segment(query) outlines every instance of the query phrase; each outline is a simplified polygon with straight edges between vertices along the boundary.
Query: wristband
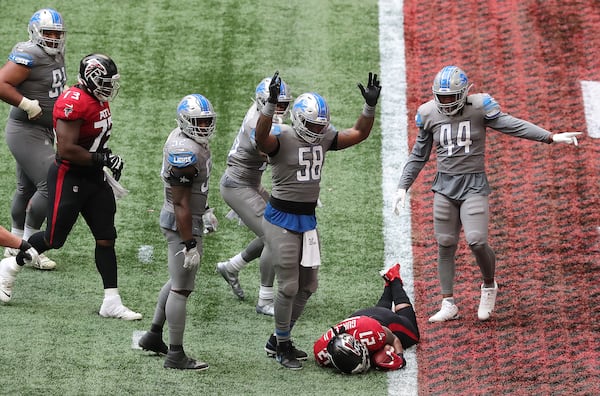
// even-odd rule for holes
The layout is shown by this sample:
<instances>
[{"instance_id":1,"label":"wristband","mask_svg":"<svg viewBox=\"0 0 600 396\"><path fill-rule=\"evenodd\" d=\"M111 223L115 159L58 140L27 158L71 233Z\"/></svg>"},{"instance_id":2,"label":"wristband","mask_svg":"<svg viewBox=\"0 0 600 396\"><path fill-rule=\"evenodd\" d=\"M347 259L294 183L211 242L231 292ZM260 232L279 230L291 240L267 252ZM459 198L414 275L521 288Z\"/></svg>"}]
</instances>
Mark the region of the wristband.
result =
<instances>
[{"instance_id":1,"label":"wristband","mask_svg":"<svg viewBox=\"0 0 600 396\"><path fill-rule=\"evenodd\" d=\"M268 102L263 106L263 107L261 111L262 114L268 117L272 117L274 115L276 107L276 104Z\"/></svg>"},{"instance_id":2,"label":"wristband","mask_svg":"<svg viewBox=\"0 0 600 396\"><path fill-rule=\"evenodd\" d=\"M196 247L197 246L197 242L193 237L192 239L181 242L185 245L186 250L188 250L188 251Z\"/></svg>"},{"instance_id":3,"label":"wristband","mask_svg":"<svg viewBox=\"0 0 600 396\"><path fill-rule=\"evenodd\" d=\"M554 142L553 138L553 134L551 133L548 137L546 143L550 144Z\"/></svg>"},{"instance_id":4,"label":"wristband","mask_svg":"<svg viewBox=\"0 0 600 396\"><path fill-rule=\"evenodd\" d=\"M373 118L375 117L375 111L376 107L375 106L371 106L365 103L363 107L362 115L366 117Z\"/></svg>"}]
</instances>

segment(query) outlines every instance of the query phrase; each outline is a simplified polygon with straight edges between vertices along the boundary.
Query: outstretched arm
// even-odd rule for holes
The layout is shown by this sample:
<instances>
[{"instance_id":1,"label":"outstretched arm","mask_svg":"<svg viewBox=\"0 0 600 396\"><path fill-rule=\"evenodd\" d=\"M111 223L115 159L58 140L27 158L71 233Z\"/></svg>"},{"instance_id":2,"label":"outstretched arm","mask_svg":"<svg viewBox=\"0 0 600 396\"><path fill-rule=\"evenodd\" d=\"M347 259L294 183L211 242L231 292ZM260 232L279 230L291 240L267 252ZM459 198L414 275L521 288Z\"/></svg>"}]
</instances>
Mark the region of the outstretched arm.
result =
<instances>
[{"instance_id":1,"label":"outstretched arm","mask_svg":"<svg viewBox=\"0 0 600 396\"><path fill-rule=\"evenodd\" d=\"M337 142L337 149L343 149L355 145L368 138L372 129L374 122L376 105L382 88L380 82L377 78L377 74L369 73L367 86L366 88L360 83L357 84L365 100L365 104L361 114L353 127L342 131L338 133Z\"/></svg>"},{"instance_id":2,"label":"outstretched arm","mask_svg":"<svg viewBox=\"0 0 600 396\"><path fill-rule=\"evenodd\" d=\"M269 97L265 105L260 112L256 127L255 140L258 147L261 151L267 154L274 153L277 149L279 144L278 140L274 135L270 134L273 117L278 99L281 82L278 71L276 71L271 79L269 87Z\"/></svg>"}]
</instances>

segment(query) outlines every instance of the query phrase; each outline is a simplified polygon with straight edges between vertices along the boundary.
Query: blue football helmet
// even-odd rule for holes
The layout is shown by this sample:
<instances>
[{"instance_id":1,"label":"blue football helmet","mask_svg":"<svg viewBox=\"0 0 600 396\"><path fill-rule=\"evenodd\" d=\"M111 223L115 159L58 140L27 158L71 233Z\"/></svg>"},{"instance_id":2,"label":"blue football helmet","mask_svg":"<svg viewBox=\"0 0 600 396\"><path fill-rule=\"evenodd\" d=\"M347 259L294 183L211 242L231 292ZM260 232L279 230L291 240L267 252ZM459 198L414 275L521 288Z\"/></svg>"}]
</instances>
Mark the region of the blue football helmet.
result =
<instances>
[{"instance_id":1,"label":"blue football helmet","mask_svg":"<svg viewBox=\"0 0 600 396\"><path fill-rule=\"evenodd\" d=\"M184 97L177 106L177 122L179 127L184 134L193 140L200 144L207 144L214 132L216 127L216 114L210 101L202 95L198 94L192 94Z\"/></svg>"},{"instance_id":2,"label":"blue football helmet","mask_svg":"<svg viewBox=\"0 0 600 396\"><path fill-rule=\"evenodd\" d=\"M288 86L283 79L281 79L280 90L276 107L275 114L273 121L277 123L283 123L289 116L289 107L293 98L291 94ZM258 84L255 91L255 97L258 111L262 110L269 97L269 86L271 82L271 77L267 77Z\"/></svg>"},{"instance_id":3,"label":"blue football helmet","mask_svg":"<svg viewBox=\"0 0 600 396\"><path fill-rule=\"evenodd\" d=\"M53 9L48 8L36 11L30 19L28 26L29 37L32 42L42 47L47 54L51 55L64 54L66 30L63 18L59 12ZM58 37L50 37L47 33L51 31L57 33Z\"/></svg>"},{"instance_id":4,"label":"blue football helmet","mask_svg":"<svg viewBox=\"0 0 600 396\"><path fill-rule=\"evenodd\" d=\"M330 120L330 114L328 105L323 97L316 93L305 93L297 97L292 107L291 113L292 127L298 135L307 142L311 144L319 143L322 139L326 130L329 126Z\"/></svg>"},{"instance_id":5,"label":"blue football helmet","mask_svg":"<svg viewBox=\"0 0 600 396\"><path fill-rule=\"evenodd\" d=\"M459 112L465 105L469 90L472 85L470 85L466 74L463 70L456 66L445 66L434 78L432 89L436 104L440 112L446 115L453 115Z\"/></svg>"}]
</instances>

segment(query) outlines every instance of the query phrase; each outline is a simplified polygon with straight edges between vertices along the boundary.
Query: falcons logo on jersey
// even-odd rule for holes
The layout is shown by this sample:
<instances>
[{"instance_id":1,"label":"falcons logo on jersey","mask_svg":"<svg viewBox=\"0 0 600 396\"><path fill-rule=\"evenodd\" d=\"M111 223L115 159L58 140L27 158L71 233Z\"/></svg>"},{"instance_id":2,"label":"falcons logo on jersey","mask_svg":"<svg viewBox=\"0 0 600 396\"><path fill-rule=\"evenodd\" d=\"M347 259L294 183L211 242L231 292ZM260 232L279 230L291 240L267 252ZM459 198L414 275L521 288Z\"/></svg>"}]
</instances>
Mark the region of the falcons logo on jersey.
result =
<instances>
[{"instance_id":1,"label":"falcons logo on jersey","mask_svg":"<svg viewBox=\"0 0 600 396\"><path fill-rule=\"evenodd\" d=\"M64 112L65 118L69 118L69 116L73 111L73 104L66 104L64 110Z\"/></svg>"}]
</instances>

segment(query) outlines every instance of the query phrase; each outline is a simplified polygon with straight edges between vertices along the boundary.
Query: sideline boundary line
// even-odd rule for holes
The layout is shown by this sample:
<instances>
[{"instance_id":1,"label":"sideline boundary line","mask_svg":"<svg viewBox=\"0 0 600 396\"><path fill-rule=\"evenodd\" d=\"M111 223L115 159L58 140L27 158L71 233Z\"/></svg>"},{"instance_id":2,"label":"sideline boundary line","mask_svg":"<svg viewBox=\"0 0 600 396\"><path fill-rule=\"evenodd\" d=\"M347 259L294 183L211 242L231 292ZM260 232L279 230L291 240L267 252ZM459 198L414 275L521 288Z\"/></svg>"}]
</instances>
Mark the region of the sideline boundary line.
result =
<instances>
[{"instance_id":1,"label":"sideline boundary line","mask_svg":"<svg viewBox=\"0 0 600 396\"><path fill-rule=\"evenodd\" d=\"M396 263L400 263L403 282L408 295L414 303L413 270L413 259L411 237L410 197L407 196L406 209L397 217L392 212L392 201L404 162L408 155L407 116L406 93L407 89L404 36L403 0L378 0L379 12L380 79L383 87L381 97L382 173L384 254L386 269ZM414 396L418 394L418 368L416 356L416 347L412 347L404 353L408 363L404 369L388 373L388 394L394 396Z\"/></svg>"}]
</instances>

